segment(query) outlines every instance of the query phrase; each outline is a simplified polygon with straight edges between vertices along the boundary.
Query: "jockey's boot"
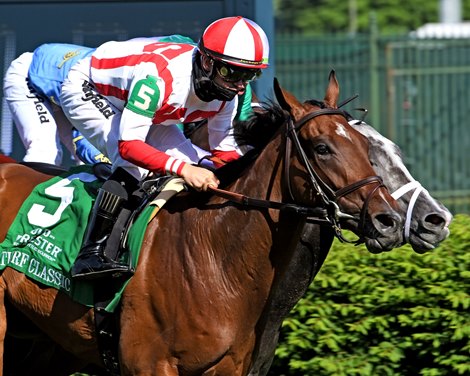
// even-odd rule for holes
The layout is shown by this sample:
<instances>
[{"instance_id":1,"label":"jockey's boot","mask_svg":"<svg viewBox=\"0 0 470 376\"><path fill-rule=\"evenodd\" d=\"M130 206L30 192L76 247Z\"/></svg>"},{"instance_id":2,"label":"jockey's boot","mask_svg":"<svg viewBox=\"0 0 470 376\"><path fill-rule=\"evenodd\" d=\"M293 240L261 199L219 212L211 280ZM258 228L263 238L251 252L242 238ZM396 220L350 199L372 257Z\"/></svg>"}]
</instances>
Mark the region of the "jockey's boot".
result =
<instances>
[{"instance_id":1,"label":"jockey's boot","mask_svg":"<svg viewBox=\"0 0 470 376\"><path fill-rule=\"evenodd\" d=\"M99 190L96 200L92 209L82 247L74 264L71 270L71 275L74 280L90 280L107 277L121 276L127 274L132 274L128 265L122 264L108 257L104 253L106 243L119 214L123 206L127 201L128 195L123 182L117 181L111 176L103 185Z\"/></svg>"}]
</instances>

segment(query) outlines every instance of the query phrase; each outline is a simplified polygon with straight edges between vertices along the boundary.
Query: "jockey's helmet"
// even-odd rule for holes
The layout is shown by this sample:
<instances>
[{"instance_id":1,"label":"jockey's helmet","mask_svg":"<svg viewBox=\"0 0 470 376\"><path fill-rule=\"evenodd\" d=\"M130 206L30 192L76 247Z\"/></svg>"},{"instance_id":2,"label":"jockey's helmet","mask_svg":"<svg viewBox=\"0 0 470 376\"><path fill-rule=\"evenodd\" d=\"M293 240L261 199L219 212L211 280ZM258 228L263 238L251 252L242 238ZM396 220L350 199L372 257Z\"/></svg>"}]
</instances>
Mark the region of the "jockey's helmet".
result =
<instances>
[{"instance_id":1,"label":"jockey's helmet","mask_svg":"<svg viewBox=\"0 0 470 376\"><path fill-rule=\"evenodd\" d=\"M195 65L195 87L197 95L203 100L208 101L216 99L221 100L232 100L237 93L233 86L235 82L242 82L246 83L259 77L262 69L268 68L269 44L266 34L260 26L253 21L240 16L223 18L215 21L206 28L198 44L198 49L200 58ZM210 61L210 68L206 69L201 59L206 59ZM221 82L215 79L217 75L221 78Z\"/></svg>"}]
</instances>

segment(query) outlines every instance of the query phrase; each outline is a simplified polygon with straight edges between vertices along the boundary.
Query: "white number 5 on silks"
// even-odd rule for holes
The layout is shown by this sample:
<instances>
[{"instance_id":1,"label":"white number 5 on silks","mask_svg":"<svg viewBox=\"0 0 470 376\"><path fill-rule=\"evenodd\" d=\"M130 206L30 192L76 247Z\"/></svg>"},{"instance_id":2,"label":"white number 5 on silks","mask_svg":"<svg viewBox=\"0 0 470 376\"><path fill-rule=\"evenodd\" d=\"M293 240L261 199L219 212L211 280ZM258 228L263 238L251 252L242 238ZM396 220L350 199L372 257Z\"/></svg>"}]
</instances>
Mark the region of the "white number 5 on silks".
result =
<instances>
[{"instance_id":1,"label":"white number 5 on silks","mask_svg":"<svg viewBox=\"0 0 470 376\"><path fill-rule=\"evenodd\" d=\"M158 78L154 76L149 75L144 79L138 81L135 85L130 94L126 107L132 111L143 116L151 118L155 115L154 114L158 107L158 103L160 98L160 91L158 87L157 82Z\"/></svg>"},{"instance_id":2,"label":"white number 5 on silks","mask_svg":"<svg viewBox=\"0 0 470 376\"><path fill-rule=\"evenodd\" d=\"M78 179L84 182L91 182L98 179L92 174L82 172L82 173L75 174L60 180L51 186L46 188L44 192L48 196L60 198L61 202L55 212L51 214L44 211L45 205L34 203L28 213L28 220L30 224L42 227L50 227L57 223L65 209L72 203L73 200L74 186L69 186L73 180Z\"/></svg>"}]
</instances>

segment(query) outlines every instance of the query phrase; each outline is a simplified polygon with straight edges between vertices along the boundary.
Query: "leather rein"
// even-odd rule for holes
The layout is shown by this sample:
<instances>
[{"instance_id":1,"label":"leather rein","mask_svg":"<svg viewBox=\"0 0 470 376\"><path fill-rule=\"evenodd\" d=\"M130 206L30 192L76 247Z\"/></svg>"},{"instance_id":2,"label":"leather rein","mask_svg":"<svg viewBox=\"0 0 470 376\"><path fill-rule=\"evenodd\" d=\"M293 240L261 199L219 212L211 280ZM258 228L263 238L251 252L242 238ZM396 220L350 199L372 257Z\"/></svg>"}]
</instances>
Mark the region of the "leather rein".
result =
<instances>
[{"instance_id":1,"label":"leather rein","mask_svg":"<svg viewBox=\"0 0 470 376\"><path fill-rule=\"evenodd\" d=\"M335 191L327 184L321 178L312 166L298 138L298 133L302 126L312 119L323 115L341 115L347 120L347 113L339 108L322 108L306 115L295 123L290 115L286 123L286 143L284 161L284 167L285 185L291 201L295 201L292 192L290 177L290 158L294 146L299 156L301 161L305 168L311 185L321 200L323 205L319 207L308 207L290 203L285 203L253 198L240 194L220 189L210 189L216 195L244 206L273 209L293 212L306 217L309 222L331 225L336 237L343 242L359 244L364 242L363 235L368 205L373 194L380 188L384 186L382 180L379 176L371 176L351 184ZM342 212L338 204L339 199L368 184L377 184L367 197L361 210L359 219L351 215ZM353 219L359 222L360 237L354 241L350 241L343 236L340 224L340 219Z\"/></svg>"}]
</instances>

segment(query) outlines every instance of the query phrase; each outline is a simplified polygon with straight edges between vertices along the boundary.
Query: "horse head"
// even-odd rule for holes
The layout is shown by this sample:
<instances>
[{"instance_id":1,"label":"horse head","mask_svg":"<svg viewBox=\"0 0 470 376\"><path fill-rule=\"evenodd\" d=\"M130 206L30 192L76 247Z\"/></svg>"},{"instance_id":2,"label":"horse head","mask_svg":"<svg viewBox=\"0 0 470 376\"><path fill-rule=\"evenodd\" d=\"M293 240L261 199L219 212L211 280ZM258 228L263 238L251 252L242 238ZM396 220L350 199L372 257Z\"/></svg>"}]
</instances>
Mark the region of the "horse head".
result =
<instances>
[{"instance_id":1,"label":"horse head","mask_svg":"<svg viewBox=\"0 0 470 376\"><path fill-rule=\"evenodd\" d=\"M324 205L330 209L330 219L338 219L338 223L357 234L372 253L390 250L402 242L401 228L402 224L401 216L397 213L398 205L377 176L369 160L367 139L349 125L345 112L336 107L340 89L333 70L329 77L329 82L323 102L313 103L301 103L291 94L283 89L275 81L275 93L281 107L290 114L290 126L288 130L288 141L286 145L285 172L288 191L293 200L307 205L311 203Z\"/></svg>"},{"instance_id":2,"label":"horse head","mask_svg":"<svg viewBox=\"0 0 470 376\"><path fill-rule=\"evenodd\" d=\"M398 200L404 221L404 242L410 243L414 251L422 253L433 249L449 236L449 225L452 219L452 215L444 205L432 197L429 193L419 182L415 180L406 167L402 159L399 147L394 143L380 134L371 126L362 121L354 120L349 123L357 130L367 137L369 141L369 157L376 173L382 177L385 184L394 198Z\"/></svg>"}]
</instances>

